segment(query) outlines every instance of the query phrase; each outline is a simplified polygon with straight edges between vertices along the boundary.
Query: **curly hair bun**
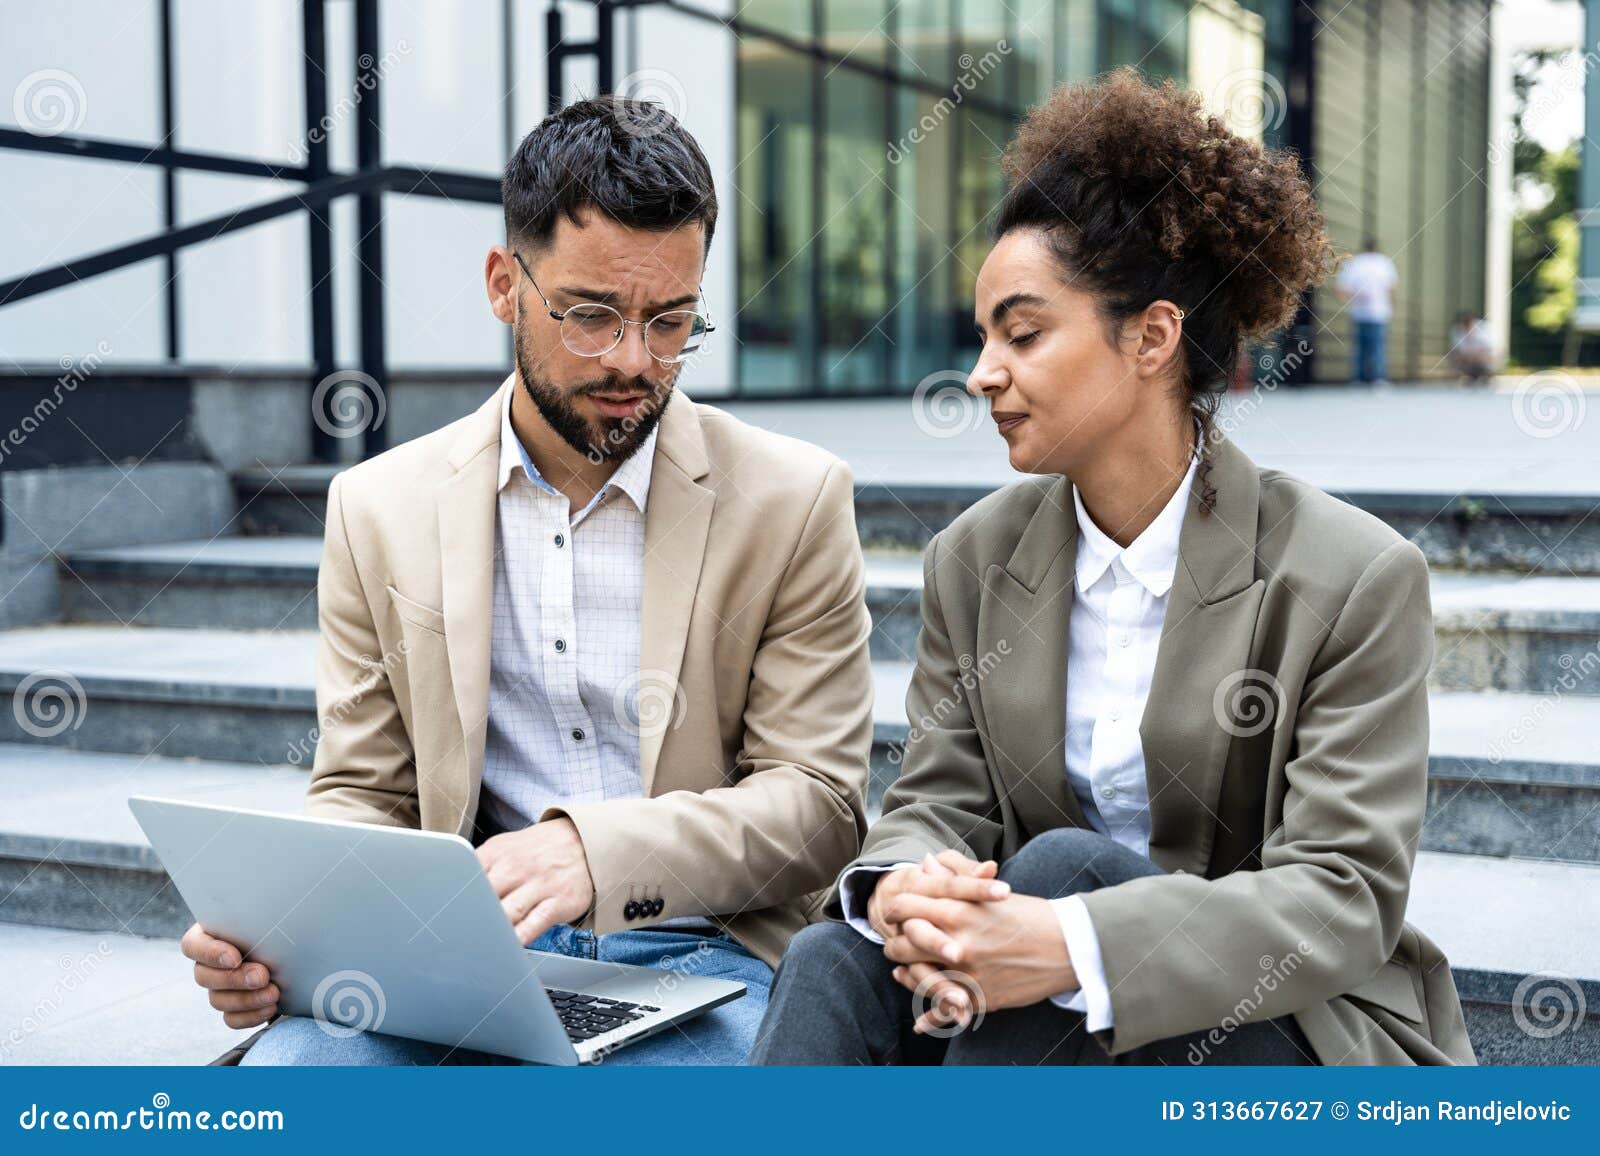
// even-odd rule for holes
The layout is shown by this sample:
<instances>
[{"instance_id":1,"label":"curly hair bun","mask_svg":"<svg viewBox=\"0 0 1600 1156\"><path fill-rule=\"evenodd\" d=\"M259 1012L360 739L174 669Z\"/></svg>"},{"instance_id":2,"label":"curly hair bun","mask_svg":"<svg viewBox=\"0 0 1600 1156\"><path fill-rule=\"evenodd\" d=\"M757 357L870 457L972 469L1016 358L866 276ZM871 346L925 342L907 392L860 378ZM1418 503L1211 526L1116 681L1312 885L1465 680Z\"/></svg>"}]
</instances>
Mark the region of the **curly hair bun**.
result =
<instances>
[{"instance_id":1,"label":"curly hair bun","mask_svg":"<svg viewBox=\"0 0 1600 1156\"><path fill-rule=\"evenodd\" d=\"M1220 118L1206 113L1201 96L1167 81L1154 86L1126 67L1094 83L1063 85L1028 113L1001 161L1011 187L1001 211L997 234L1024 225L1064 233L1062 254L1093 284L1107 292L1118 308L1135 309L1166 296L1188 310L1223 307L1234 340L1258 338L1291 321L1304 291L1326 277L1333 257L1320 211L1295 153L1269 149L1230 132Z\"/></svg>"}]
</instances>

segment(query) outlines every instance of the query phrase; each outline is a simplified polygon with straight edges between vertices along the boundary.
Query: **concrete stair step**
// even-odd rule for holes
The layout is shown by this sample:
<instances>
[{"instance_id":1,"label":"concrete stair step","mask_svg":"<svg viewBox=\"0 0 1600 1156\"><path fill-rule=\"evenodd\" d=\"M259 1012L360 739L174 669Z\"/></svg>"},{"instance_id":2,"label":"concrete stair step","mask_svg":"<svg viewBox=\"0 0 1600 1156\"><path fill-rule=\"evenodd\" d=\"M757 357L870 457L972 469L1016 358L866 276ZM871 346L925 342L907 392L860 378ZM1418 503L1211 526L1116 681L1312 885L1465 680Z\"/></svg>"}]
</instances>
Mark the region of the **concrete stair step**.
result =
<instances>
[{"instance_id":1,"label":"concrete stair step","mask_svg":"<svg viewBox=\"0 0 1600 1156\"><path fill-rule=\"evenodd\" d=\"M193 921L129 810L126 801L133 794L152 794L267 810L300 811L308 779L307 772L292 767L86 752L22 744L0 744L0 921L148 935L177 935Z\"/></svg>"},{"instance_id":2,"label":"concrete stair step","mask_svg":"<svg viewBox=\"0 0 1600 1156\"><path fill-rule=\"evenodd\" d=\"M1594 937L1573 933L1600 918L1600 869L1425 853L1418 857L1408 918L1428 933L1449 955L1479 1060L1487 1064L1592 1064L1600 1062L1600 950ZM0 1040L0 1062L36 1064L202 1064L249 1034L228 1030L193 985L191 966L181 957L175 937L147 938L111 931L31 926L0 922L0 972L17 980L0 988L0 1021L17 1026L15 1034Z\"/></svg>"},{"instance_id":3,"label":"concrete stair step","mask_svg":"<svg viewBox=\"0 0 1600 1156\"><path fill-rule=\"evenodd\" d=\"M0 1021L9 1032L0 1036L0 1065L204 1065L246 1038L256 1029L230 1030L193 982L193 965L182 957L175 938L154 939L113 932L16 925L0 922L0 973L8 978L0 988Z\"/></svg>"},{"instance_id":4,"label":"concrete stair step","mask_svg":"<svg viewBox=\"0 0 1600 1156\"><path fill-rule=\"evenodd\" d=\"M276 537L236 537L82 552L71 555L62 569L66 617L77 622L113 622L146 626L260 630L310 630L316 627L315 582L321 547L316 535L287 535ZM1439 572L1433 576L1437 655L1433 682L1442 689L1600 695L1600 578ZM873 657L894 662L914 660L922 577L920 558L910 551L871 550L867 560L868 603L873 617Z\"/></svg>"},{"instance_id":5,"label":"concrete stair step","mask_svg":"<svg viewBox=\"0 0 1600 1156\"><path fill-rule=\"evenodd\" d=\"M199 541L88 551L71 555L62 568L63 617L70 621L132 623L147 626L206 627L249 630L316 629L315 583L322 545L320 535L271 537L231 536Z\"/></svg>"},{"instance_id":6,"label":"concrete stair step","mask_svg":"<svg viewBox=\"0 0 1600 1156\"><path fill-rule=\"evenodd\" d=\"M1600 698L1435 692L1430 699L1432 721L1428 806L1421 846L1426 850L1600 864ZM873 819L879 814L884 794L898 776L909 727L903 705L913 666L908 663L875 662L875 736L868 804Z\"/></svg>"},{"instance_id":7,"label":"concrete stair step","mask_svg":"<svg viewBox=\"0 0 1600 1156\"><path fill-rule=\"evenodd\" d=\"M308 631L263 632L66 626L0 633L0 693L12 692L14 710L0 712L0 742L144 755L234 760L245 764L309 767L317 736L312 671L315 634ZM1424 848L1600 863L1600 697L1596 696L1435 692L1429 818ZM896 775L908 728L903 708L910 663L876 662L875 739L869 805L875 809ZM58 713L45 714L49 690L56 689Z\"/></svg>"},{"instance_id":8,"label":"concrete stair step","mask_svg":"<svg viewBox=\"0 0 1600 1156\"><path fill-rule=\"evenodd\" d=\"M1465 1008L1469 1031L1480 1062L1489 1064L1588 1065L1600 1063L1600 938L1592 930L1600 925L1600 866L1422 852L1415 869L1406 919L1427 933L1448 956Z\"/></svg>"},{"instance_id":9,"label":"concrete stair step","mask_svg":"<svg viewBox=\"0 0 1600 1156\"><path fill-rule=\"evenodd\" d=\"M1451 489L1405 491L1364 485L1332 488L1334 495L1379 517L1417 544L1435 567L1600 576L1600 495L1578 492L1464 493ZM896 481L857 467L856 515L863 542L872 547L919 550L964 510L1011 479L1007 471L992 471L993 478L974 483L916 480ZM232 475L243 531L252 534L320 534L324 516L328 482L340 466L294 466L286 470L244 469Z\"/></svg>"},{"instance_id":10,"label":"concrete stair step","mask_svg":"<svg viewBox=\"0 0 1600 1156\"><path fill-rule=\"evenodd\" d=\"M13 711L0 711L0 742L41 743L78 749L308 766L315 742L315 700L311 665L317 636L311 631L261 632L69 625L0 632L0 692L13 696Z\"/></svg>"},{"instance_id":11,"label":"concrete stair step","mask_svg":"<svg viewBox=\"0 0 1600 1156\"><path fill-rule=\"evenodd\" d=\"M1437 571L1431 577L1436 629L1436 656L1432 684L1442 690L1497 691L1600 696L1600 578ZM922 580L920 559L910 552L868 551L867 596L873 619L873 657L897 661L914 661Z\"/></svg>"}]
</instances>

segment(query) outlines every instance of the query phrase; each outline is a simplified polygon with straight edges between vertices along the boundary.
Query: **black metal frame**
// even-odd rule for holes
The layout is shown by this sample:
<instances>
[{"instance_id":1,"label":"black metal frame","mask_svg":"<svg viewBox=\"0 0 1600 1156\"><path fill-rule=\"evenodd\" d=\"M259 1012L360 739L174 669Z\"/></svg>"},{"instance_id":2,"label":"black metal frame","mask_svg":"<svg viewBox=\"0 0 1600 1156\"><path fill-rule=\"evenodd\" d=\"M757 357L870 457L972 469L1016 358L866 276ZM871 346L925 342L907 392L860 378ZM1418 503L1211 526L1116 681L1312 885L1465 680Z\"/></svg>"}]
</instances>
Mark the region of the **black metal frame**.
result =
<instances>
[{"instance_id":1,"label":"black metal frame","mask_svg":"<svg viewBox=\"0 0 1600 1156\"><path fill-rule=\"evenodd\" d=\"M382 158L379 0L354 0L356 84L363 92L357 111L357 169L335 172L322 124L328 112L326 0L302 0L305 122L304 163L289 163L176 148L175 72L172 0L160 0L159 45L161 139L156 146L75 135L44 137L0 126L0 149L149 165L163 170L163 231L0 282L0 307L157 257L166 265L166 353L176 363L181 350L178 251L299 211L307 215L311 365L309 389L336 369L330 204L354 196L358 206L359 357L362 370L383 390L388 381L383 273L383 195L389 192L499 205L499 179L490 175L386 165ZM569 40L560 7L552 0L546 12L546 91L549 109L565 104L567 61L594 57L597 92L612 91L616 77L615 29L617 12L654 5L727 30L737 37L764 40L833 69L844 69L908 90L944 97L948 86L886 66L837 55L821 47L821 2L813 3L813 39L804 39L736 17L715 13L681 0L596 0L596 36L588 41ZM304 188L279 198L182 226L177 225L177 174L181 171L222 173L301 183ZM502 0L507 148L515 146L510 95L515 89L515 53L512 41L514 0ZM973 110L1007 117L1016 115L1018 92L999 102L970 93L962 103ZM1293 142L1309 155L1308 99L1290 113ZM339 443L314 423L312 453L319 460L334 460ZM362 453L366 457L385 448L386 432L381 426L363 432ZM1310 90L1309 41L1302 28L1295 63ZM813 85L816 123L822 126L827 112L821 84ZM813 213L821 203L821 165L813 165ZM818 375L816 388L802 396L844 396L826 393ZM891 104L885 108L885 124L892 127L896 113ZM959 167L959 139L952 153L952 170ZM1300 0L1296 8L1313 9L1315 0ZM947 0L955 17L962 0Z\"/></svg>"},{"instance_id":2,"label":"black metal frame","mask_svg":"<svg viewBox=\"0 0 1600 1156\"><path fill-rule=\"evenodd\" d=\"M388 381L383 273L383 195L391 193L500 204L499 178L481 174L387 165L382 160L379 0L354 0L356 84L364 91L357 112L357 168L351 171L334 171L322 123L328 111L326 0L302 0L305 122L304 163L289 163L176 148L175 68L172 0L160 0L158 33L160 141L154 145L66 134L46 137L0 126L0 149L155 166L163 173L163 231L0 282L0 307L154 258L165 262L167 359L178 362L181 348L178 254L181 250L296 212L307 214L311 387L335 370L335 313L332 280L331 202L346 197L357 198L359 226L359 355L362 369L382 390ZM585 41L567 39L562 13L553 1L546 13L546 89L549 109L565 104L567 61L583 57L595 58L597 92L611 91L616 79L615 24L618 11L653 5L726 29L738 37L762 38L823 63L940 96L947 90L936 82L833 54L816 44L678 0L593 0L597 14L596 37ZM209 172L297 182L305 187L282 197L179 227L177 223L177 173ZM514 0L502 0L508 146L514 145L509 95L514 89L515 53L511 45ZM334 460L339 444L317 426L312 455L319 460ZM381 426L364 431L362 449L366 457L385 448L385 431ZM974 95L965 102L977 109L1003 114L1015 111Z\"/></svg>"}]
</instances>

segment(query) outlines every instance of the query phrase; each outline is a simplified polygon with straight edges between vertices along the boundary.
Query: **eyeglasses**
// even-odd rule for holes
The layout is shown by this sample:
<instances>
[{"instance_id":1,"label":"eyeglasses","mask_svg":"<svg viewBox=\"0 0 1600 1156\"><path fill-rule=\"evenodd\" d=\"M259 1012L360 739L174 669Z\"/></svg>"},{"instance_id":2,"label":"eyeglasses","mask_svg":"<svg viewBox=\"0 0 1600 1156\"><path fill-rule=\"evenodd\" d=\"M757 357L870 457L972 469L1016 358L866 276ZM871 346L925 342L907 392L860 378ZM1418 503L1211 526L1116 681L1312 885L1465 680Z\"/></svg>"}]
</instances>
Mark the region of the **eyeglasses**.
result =
<instances>
[{"instance_id":1,"label":"eyeglasses","mask_svg":"<svg viewBox=\"0 0 1600 1156\"><path fill-rule=\"evenodd\" d=\"M595 357L611 352L621 341L627 326L642 326L646 350L660 363L673 364L684 362L703 347L707 337L715 328L706 316L693 310L676 309L665 311L644 322L624 318L619 311L608 305L591 302L577 304L564 311L557 311L539 287L528 266L519 253L512 253L543 302L551 318L560 323L560 335L565 346L578 356Z\"/></svg>"}]
</instances>

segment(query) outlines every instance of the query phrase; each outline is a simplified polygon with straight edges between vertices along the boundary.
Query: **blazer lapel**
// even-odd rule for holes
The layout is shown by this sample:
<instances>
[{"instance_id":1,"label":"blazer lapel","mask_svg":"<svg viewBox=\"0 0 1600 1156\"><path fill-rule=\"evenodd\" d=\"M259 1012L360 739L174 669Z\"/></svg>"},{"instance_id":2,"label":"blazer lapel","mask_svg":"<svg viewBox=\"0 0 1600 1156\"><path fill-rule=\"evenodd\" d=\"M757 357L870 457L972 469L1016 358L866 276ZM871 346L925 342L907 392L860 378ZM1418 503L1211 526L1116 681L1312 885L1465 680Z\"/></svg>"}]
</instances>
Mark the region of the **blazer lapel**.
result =
<instances>
[{"instance_id":1,"label":"blazer lapel","mask_svg":"<svg viewBox=\"0 0 1600 1156\"><path fill-rule=\"evenodd\" d=\"M646 509L639 684L642 692L658 693L665 687L675 699L715 500L714 492L698 482L709 470L699 418L691 400L674 392L661 417ZM651 726L640 729L640 773L644 796L650 797L667 726Z\"/></svg>"},{"instance_id":2,"label":"blazer lapel","mask_svg":"<svg viewBox=\"0 0 1600 1156\"><path fill-rule=\"evenodd\" d=\"M970 692L982 702L988 742L997 759L999 778L1029 837L1063 825L1088 826L1082 811L1067 782L1064 758L1068 627L1072 602L1076 552L1076 527L1069 481L1060 477L1049 486L1005 567L990 565L982 583L977 635L981 654L969 656L979 672L992 667L1000 692L985 696L981 681Z\"/></svg>"},{"instance_id":3,"label":"blazer lapel","mask_svg":"<svg viewBox=\"0 0 1600 1156\"><path fill-rule=\"evenodd\" d=\"M1255 630L1266 582L1254 578L1260 479L1253 463L1224 439L1206 450L1212 459L1213 510L1202 513L1197 493L1192 493L1180 536L1179 556L1141 731L1151 812L1150 858L1164 869L1205 873L1219 823L1217 805L1230 744L1235 734L1248 733L1253 716L1237 707L1276 684L1250 667ZM1279 703L1266 705L1274 719Z\"/></svg>"},{"instance_id":4,"label":"blazer lapel","mask_svg":"<svg viewBox=\"0 0 1600 1156\"><path fill-rule=\"evenodd\" d=\"M485 743L489 684L498 464L501 411L505 390L513 386L511 378L472 417L448 457L456 472L440 487L436 502L441 559L442 598L450 676L463 737L462 777L456 782L434 784L446 792L450 805L461 809L458 833L469 831L476 812Z\"/></svg>"}]
</instances>

